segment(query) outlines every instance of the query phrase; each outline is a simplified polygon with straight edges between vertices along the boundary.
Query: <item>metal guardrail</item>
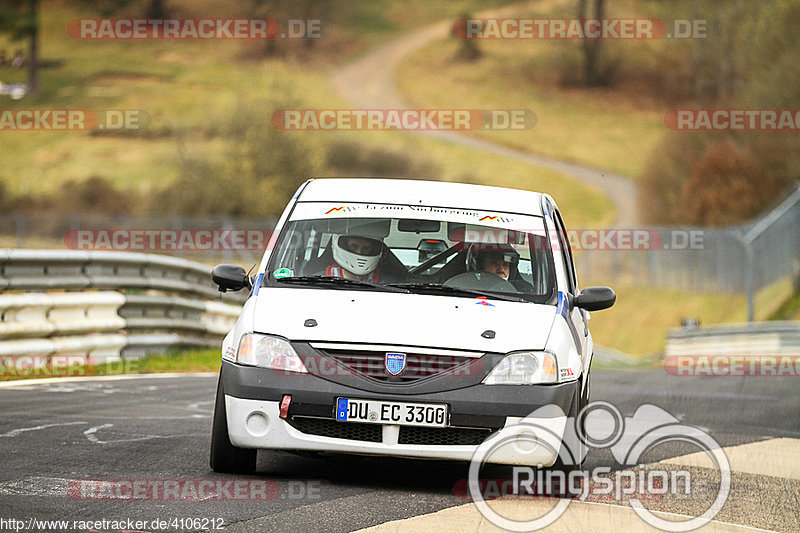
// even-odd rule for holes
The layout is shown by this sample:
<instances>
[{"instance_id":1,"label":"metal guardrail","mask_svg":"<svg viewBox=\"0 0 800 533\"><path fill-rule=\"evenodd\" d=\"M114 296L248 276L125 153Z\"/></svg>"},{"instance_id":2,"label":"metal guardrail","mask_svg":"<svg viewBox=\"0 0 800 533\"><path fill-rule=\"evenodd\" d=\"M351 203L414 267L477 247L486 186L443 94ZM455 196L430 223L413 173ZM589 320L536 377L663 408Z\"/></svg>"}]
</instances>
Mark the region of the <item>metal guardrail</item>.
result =
<instances>
[{"instance_id":1,"label":"metal guardrail","mask_svg":"<svg viewBox=\"0 0 800 533\"><path fill-rule=\"evenodd\" d=\"M175 257L131 252L33 250L0 250L0 291L15 290L25 291L58 289L71 290L96 289L149 289L189 294L213 299L218 294L210 280L210 268L205 265Z\"/></svg>"},{"instance_id":2,"label":"metal guardrail","mask_svg":"<svg viewBox=\"0 0 800 533\"><path fill-rule=\"evenodd\" d=\"M768 322L735 324L709 327L673 329L668 334L665 352L665 356L706 356L727 355L731 356L750 355L780 356L800 354L800 321L774 321Z\"/></svg>"},{"instance_id":3,"label":"metal guardrail","mask_svg":"<svg viewBox=\"0 0 800 533\"><path fill-rule=\"evenodd\" d=\"M127 252L98 252L47 250L7 250L0 250L0 356L33 355L87 355L99 362L133 358L178 347L215 347L235 322L245 295L240 293L221 295L211 281L209 266L175 257Z\"/></svg>"},{"instance_id":4,"label":"metal guardrail","mask_svg":"<svg viewBox=\"0 0 800 533\"><path fill-rule=\"evenodd\" d=\"M646 249L590 249L583 252L578 262L579 276L584 279L604 279L609 284L619 281L649 286L674 287L693 290L744 293L748 294L748 320L752 321L755 314L755 293L762 288L786 278L794 279L796 285L800 282L800 183L796 181L771 208L754 220L744 224L723 228L681 227L651 227L646 230L663 236L663 243ZM691 235L695 235L698 241L693 246Z\"/></svg>"}]
</instances>

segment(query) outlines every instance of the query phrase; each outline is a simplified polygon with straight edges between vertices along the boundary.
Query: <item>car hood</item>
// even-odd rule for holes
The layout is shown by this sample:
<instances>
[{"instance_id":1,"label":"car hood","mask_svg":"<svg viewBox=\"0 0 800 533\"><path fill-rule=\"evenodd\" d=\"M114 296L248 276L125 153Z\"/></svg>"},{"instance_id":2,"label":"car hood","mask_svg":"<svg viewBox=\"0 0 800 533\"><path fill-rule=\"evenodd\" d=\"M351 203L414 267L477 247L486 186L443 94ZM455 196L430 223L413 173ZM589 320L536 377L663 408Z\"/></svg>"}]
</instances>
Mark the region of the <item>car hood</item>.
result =
<instances>
[{"instance_id":1,"label":"car hood","mask_svg":"<svg viewBox=\"0 0 800 533\"><path fill-rule=\"evenodd\" d=\"M379 291L301 288L265 288L260 289L254 309L254 329L258 332L282 336L293 341L366 343L403 346L415 346L503 353L516 350L544 349L556 312L556 306L529 303L446 296L397 293ZM496 336L490 340L481 336L487 330L493 330ZM310 319L316 320L316 326L308 327L303 324Z\"/></svg>"}]
</instances>

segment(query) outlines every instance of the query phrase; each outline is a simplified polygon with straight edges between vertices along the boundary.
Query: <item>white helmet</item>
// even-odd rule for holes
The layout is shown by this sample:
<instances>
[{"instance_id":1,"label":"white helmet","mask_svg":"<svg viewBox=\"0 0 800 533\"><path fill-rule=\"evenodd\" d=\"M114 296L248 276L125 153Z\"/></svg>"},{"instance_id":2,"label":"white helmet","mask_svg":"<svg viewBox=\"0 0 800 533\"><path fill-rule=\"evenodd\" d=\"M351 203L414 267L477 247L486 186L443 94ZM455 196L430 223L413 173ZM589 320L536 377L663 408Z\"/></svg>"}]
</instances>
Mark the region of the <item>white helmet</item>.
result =
<instances>
[{"instance_id":1,"label":"white helmet","mask_svg":"<svg viewBox=\"0 0 800 533\"><path fill-rule=\"evenodd\" d=\"M346 270L358 276L364 276L374 271L377 267L383 251L383 245L381 241L373 238L354 235L335 235L332 243L333 257L337 264Z\"/></svg>"}]
</instances>

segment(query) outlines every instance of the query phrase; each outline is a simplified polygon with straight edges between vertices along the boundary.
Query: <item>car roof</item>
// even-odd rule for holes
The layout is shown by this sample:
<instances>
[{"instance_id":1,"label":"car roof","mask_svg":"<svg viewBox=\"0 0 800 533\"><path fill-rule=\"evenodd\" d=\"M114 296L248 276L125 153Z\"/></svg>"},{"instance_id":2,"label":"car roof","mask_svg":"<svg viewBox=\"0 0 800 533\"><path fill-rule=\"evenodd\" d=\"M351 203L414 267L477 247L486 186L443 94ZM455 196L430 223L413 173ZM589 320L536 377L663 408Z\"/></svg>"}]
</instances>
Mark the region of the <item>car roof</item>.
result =
<instances>
[{"instance_id":1,"label":"car roof","mask_svg":"<svg viewBox=\"0 0 800 533\"><path fill-rule=\"evenodd\" d=\"M546 194L518 189L450 182L406 179L354 178L316 178L308 181L298 197L298 202L340 202L421 205L514 213L542 216L542 199Z\"/></svg>"}]
</instances>

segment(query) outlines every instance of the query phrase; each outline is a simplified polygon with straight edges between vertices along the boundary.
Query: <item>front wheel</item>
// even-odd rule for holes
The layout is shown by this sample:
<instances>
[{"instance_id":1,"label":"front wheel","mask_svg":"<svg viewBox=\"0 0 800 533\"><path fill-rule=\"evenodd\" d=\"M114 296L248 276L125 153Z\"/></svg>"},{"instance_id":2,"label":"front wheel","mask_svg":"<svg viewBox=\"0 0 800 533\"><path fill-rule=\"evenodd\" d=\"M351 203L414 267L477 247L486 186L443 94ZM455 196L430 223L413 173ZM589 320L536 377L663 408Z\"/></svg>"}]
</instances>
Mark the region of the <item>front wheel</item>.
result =
<instances>
[{"instance_id":1,"label":"front wheel","mask_svg":"<svg viewBox=\"0 0 800 533\"><path fill-rule=\"evenodd\" d=\"M560 471L564 474L565 480L568 480L570 473L582 471L587 450L582 437L584 433L581 426L580 431L572 432L565 431L564 439L562 441L558 459L551 469ZM588 380L586 389L582 390L581 381L577 381L577 387L567 417L567 424L576 424L576 429L578 423L584 424L579 415L588 404ZM576 496L581 493L568 483L555 491L567 497ZM574 435L574 437L567 440L567 435Z\"/></svg>"},{"instance_id":2,"label":"front wheel","mask_svg":"<svg viewBox=\"0 0 800 533\"><path fill-rule=\"evenodd\" d=\"M210 466L215 472L237 474L254 474L256 470L257 450L237 447L231 443L228 432L227 417L221 372L216 393L216 398L212 430L212 437L210 453Z\"/></svg>"}]
</instances>

